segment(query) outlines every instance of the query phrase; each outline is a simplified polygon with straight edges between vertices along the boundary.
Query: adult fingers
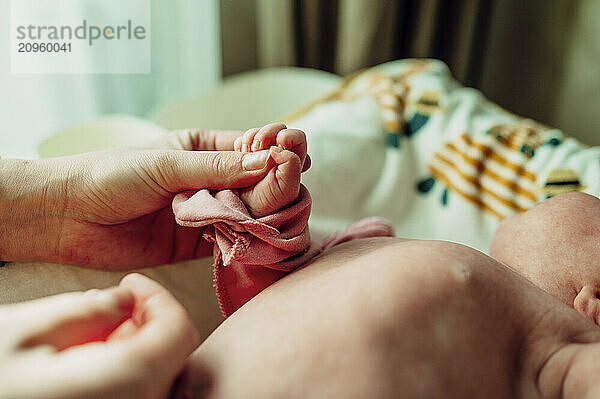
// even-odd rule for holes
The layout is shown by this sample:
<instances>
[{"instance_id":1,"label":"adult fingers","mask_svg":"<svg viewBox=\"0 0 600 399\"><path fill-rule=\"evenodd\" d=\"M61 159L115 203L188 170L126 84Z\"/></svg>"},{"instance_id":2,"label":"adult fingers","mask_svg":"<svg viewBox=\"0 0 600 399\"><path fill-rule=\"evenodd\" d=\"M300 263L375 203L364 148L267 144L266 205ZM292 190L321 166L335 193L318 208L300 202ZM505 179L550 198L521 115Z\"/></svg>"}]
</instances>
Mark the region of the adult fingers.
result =
<instances>
[{"instance_id":1,"label":"adult fingers","mask_svg":"<svg viewBox=\"0 0 600 399\"><path fill-rule=\"evenodd\" d=\"M115 287L107 290L91 290L84 293L80 292L63 294L19 304L13 309L18 318L17 327L22 338L18 344L22 348L31 348L43 345L50 345L60 351L70 347L96 341L103 341L125 320L129 317L133 309L134 299L133 295L128 289Z\"/></svg>"},{"instance_id":2,"label":"adult fingers","mask_svg":"<svg viewBox=\"0 0 600 399\"><path fill-rule=\"evenodd\" d=\"M136 327L136 333L131 333L119 341L127 343L134 357L141 360L141 366L153 369L159 367L166 373L171 372L174 376L182 367L186 359L199 344L199 336L192 323L187 312L168 290L152 280L142 275L133 273L125 276L121 282L120 286L132 291L135 298L135 306L132 316L132 320Z\"/></svg>"},{"instance_id":3,"label":"adult fingers","mask_svg":"<svg viewBox=\"0 0 600 399\"><path fill-rule=\"evenodd\" d=\"M234 131L214 130L192 128L172 131L157 139L139 146L136 148L147 149L168 149L198 151L232 151L234 148L234 141L244 133L240 131Z\"/></svg>"},{"instance_id":4,"label":"adult fingers","mask_svg":"<svg viewBox=\"0 0 600 399\"><path fill-rule=\"evenodd\" d=\"M212 189L230 189L246 187L260 180L267 173L271 162L268 150L251 153L242 153L231 151L157 151L148 153L144 152L140 159L140 164L147 177L164 189L171 192L179 192L184 190L205 188Z\"/></svg>"},{"instance_id":5,"label":"adult fingers","mask_svg":"<svg viewBox=\"0 0 600 399\"><path fill-rule=\"evenodd\" d=\"M165 398L178 373L183 369L187 358L199 344L199 337L186 311L170 292L154 281L140 274L129 274L121 280L119 287L132 293L134 300L134 308L129 319L114 332L117 337L111 337L106 343L85 345L62 352L57 358L63 368L76 377L75 386L82 393L90 392L102 397ZM82 394L81 397L93 396Z\"/></svg>"}]
</instances>

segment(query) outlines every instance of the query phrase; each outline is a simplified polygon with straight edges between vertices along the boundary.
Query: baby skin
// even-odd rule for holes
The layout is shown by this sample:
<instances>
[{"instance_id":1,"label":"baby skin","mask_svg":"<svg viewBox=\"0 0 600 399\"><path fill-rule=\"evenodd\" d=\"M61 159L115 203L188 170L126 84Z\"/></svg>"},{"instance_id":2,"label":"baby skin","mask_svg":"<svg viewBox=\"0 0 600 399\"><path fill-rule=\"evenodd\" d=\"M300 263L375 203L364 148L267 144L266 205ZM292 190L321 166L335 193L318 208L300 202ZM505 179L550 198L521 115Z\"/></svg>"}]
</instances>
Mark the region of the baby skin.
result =
<instances>
[{"instance_id":1,"label":"baby skin","mask_svg":"<svg viewBox=\"0 0 600 399\"><path fill-rule=\"evenodd\" d=\"M222 323L191 357L186 389L199 398L257 397L264 398L512 398L567 399L600 397L600 329L578 313L491 257L461 245L444 242L375 238L353 241L328 250L301 269L272 285Z\"/></svg>"},{"instance_id":2,"label":"baby skin","mask_svg":"<svg viewBox=\"0 0 600 399\"><path fill-rule=\"evenodd\" d=\"M418 398L534 398L547 399L600 398L600 328L588 319L598 322L598 301L596 294L600 286L600 267L596 262L600 251L600 200L582 193L573 193L545 201L530 211L502 222L489 253L496 259L461 245L443 242L381 238L353 241L327 251L303 268L274 284L225 321L200 347L191 358L186 389L200 398L245 397Z\"/></svg>"},{"instance_id":3,"label":"baby skin","mask_svg":"<svg viewBox=\"0 0 600 399\"><path fill-rule=\"evenodd\" d=\"M234 150L240 152L255 152L263 171L262 178L252 185L236 190L213 191L207 190L191 191L178 194L173 201L173 209L177 223L183 226L204 228L202 235L208 242L213 243L215 286L222 312L227 317L265 288L280 279L317 254L320 248L311 241L307 224L310 213L311 200L308 192L300 183L300 175L310 166L305 133L296 129L288 129L283 123L273 123L260 128L250 129L232 141Z\"/></svg>"},{"instance_id":4,"label":"baby skin","mask_svg":"<svg viewBox=\"0 0 600 399\"><path fill-rule=\"evenodd\" d=\"M544 290L593 321L600 327L600 199L583 193L574 192L561 195L544 201L529 211L504 220L497 229L490 251L490 255L516 271Z\"/></svg>"},{"instance_id":5,"label":"baby skin","mask_svg":"<svg viewBox=\"0 0 600 399\"><path fill-rule=\"evenodd\" d=\"M300 186L300 175L310 167L310 158L307 153L307 143L305 133L297 129L288 129L284 123L273 123L260 128L254 128L247 131L234 141L234 150L241 152L254 152L269 149L271 166L266 176L255 184L240 191L240 197L247 207L252 216L256 218L274 213L292 202L298 197Z\"/></svg>"}]
</instances>

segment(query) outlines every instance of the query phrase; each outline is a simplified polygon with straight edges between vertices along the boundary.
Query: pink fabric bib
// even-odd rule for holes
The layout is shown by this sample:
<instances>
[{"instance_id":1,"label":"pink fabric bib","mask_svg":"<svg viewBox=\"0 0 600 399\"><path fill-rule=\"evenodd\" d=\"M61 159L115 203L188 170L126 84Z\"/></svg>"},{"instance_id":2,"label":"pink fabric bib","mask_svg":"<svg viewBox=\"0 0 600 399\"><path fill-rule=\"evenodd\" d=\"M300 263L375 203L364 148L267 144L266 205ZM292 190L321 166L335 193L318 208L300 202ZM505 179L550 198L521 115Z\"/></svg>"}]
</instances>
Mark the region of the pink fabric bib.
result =
<instances>
[{"instance_id":1,"label":"pink fabric bib","mask_svg":"<svg viewBox=\"0 0 600 399\"><path fill-rule=\"evenodd\" d=\"M223 313L227 317L262 290L291 272L324 250L341 243L359 238L379 236L394 236L393 229L388 222L380 218L364 219L325 239L321 245L311 241L308 225L311 207L311 197L305 186L301 185L298 198L292 203L276 213L259 218L253 218L235 190L204 190L182 192L175 197L172 205L177 223L183 226L204 228L203 237L214 244L214 268L216 291Z\"/></svg>"}]
</instances>

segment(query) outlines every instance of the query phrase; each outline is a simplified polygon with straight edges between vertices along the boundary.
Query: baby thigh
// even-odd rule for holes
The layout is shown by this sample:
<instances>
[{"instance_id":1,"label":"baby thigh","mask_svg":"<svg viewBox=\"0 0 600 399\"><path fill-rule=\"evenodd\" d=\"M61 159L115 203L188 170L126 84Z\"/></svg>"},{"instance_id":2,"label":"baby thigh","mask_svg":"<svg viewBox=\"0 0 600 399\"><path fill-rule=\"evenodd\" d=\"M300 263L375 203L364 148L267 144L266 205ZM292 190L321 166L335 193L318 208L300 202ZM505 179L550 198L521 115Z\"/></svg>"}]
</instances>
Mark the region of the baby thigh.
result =
<instances>
[{"instance_id":1,"label":"baby thigh","mask_svg":"<svg viewBox=\"0 0 600 399\"><path fill-rule=\"evenodd\" d=\"M583 274L598 272L596 265L600 254L600 200L593 196L578 192L573 192L554 197L544 201L525 213L515 215L501 222L496 232L489 252L491 256L508 265L544 289L556 295L560 292L556 285L568 283L563 278L574 278L574 272ZM558 298L570 303L569 298Z\"/></svg>"},{"instance_id":2,"label":"baby thigh","mask_svg":"<svg viewBox=\"0 0 600 399\"><path fill-rule=\"evenodd\" d=\"M491 313L489 307L483 306L472 279L485 256L457 245L437 242L399 241L392 239L365 239L341 245L325 253L311 264L268 288L227 319L201 346L191 358L190 379L192 388L205 393L205 397L320 398L471 397L484 394L488 397L510 397L501 378L503 371L493 368L511 362L504 357L503 340L493 335L503 329L489 322L490 332L481 331L481 318ZM497 353L488 349L479 354L480 348L498 348ZM487 361L495 367L485 367ZM495 321L502 322L500 315Z\"/></svg>"}]
</instances>

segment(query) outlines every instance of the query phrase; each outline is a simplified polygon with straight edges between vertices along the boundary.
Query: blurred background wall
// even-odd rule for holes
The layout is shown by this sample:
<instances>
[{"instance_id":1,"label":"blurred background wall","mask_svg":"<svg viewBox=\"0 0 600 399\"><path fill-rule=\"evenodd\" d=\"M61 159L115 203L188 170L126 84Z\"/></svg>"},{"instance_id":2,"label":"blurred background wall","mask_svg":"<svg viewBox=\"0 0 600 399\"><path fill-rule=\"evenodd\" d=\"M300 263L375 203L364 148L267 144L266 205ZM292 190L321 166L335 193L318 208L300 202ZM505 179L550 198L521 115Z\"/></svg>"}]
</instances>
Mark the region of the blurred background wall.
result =
<instances>
[{"instance_id":1,"label":"blurred background wall","mask_svg":"<svg viewBox=\"0 0 600 399\"><path fill-rule=\"evenodd\" d=\"M559 128L591 144L600 144L600 1L594 0L275 0L220 0L223 75L228 75L256 68L285 65L294 65L321 69L343 75L365 67L395 59L409 57L429 57L438 58L448 63L455 77L464 84L481 90L490 98L509 110Z\"/></svg>"},{"instance_id":2,"label":"blurred background wall","mask_svg":"<svg viewBox=\"0 0 600 399\"><path fill-rule=\"evenodd\" d=\"M217 86L221 80L219 8L218 0L148 0L151 5L151 74L12 74L10 67L10 39L8 34L10 25L10 0L0 0L0 91L0 157L37 157L37 144L44 138L66 128L84 123L107 114L124 114L145 117L151 110L182 99L200 94ZM65 13L86 15L99 3L112 21L121 21L125 18L137 19L135 15L124 15L118 1L93 0L79 3L79 8L59 9L52 0L44 3L44 13L61 15ZM79 56L74 52L71 57Z\"/></svg>"},{"instance_id":3,"label":"blurred background wall","mask_svg":"<svg viewBox=\"0 0 600 399\"><path fill-rule=\"evenodd\" d=\"M390 60L408 57L435 57L447 62L459 82L480 89L490 98L509 110L559 128L591 145L600 143L600 0L176 0L150 0L152 5L152 73L144 75L19 75L10 73L9 36L0 34L0 122L0 155L36 157L36 147L40 140L60 130L104 115L117 113L146 117L153 110L188 97L198 96L218 86L222 78L258 68L288 65L316 68L342 75ZM7 32L10 24L9 0L0 0L0 30ZM49 1L49 12L56 12Z\"/></svg>"}]
</instances>

